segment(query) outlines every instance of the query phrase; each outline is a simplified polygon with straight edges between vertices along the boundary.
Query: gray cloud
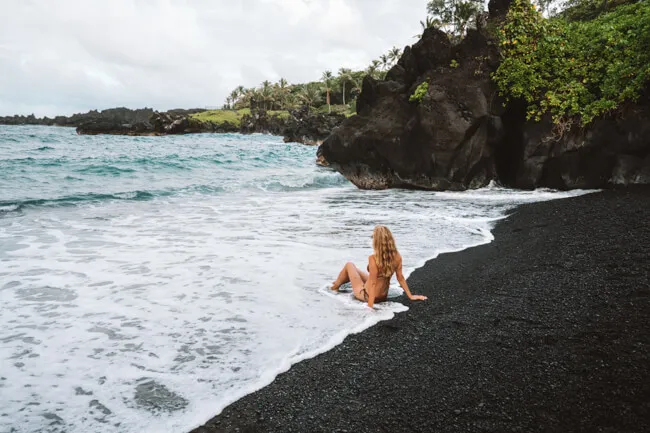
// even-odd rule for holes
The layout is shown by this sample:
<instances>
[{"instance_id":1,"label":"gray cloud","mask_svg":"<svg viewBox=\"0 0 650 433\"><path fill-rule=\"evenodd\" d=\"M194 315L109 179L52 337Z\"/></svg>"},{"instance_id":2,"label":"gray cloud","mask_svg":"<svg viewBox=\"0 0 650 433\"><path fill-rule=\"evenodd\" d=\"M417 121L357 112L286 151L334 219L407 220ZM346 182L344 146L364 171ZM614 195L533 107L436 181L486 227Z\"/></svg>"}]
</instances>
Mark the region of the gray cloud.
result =
<instances>
[{"instance_id":1,"label":"gray cloud","mask_svg":"<svg viewBox=\"0 0 650 433\"><path fill-rule=\"evenodd\" d=\"M51 115L121 106L135 108L147 106L159 109L219 106L231 89L238 85L253 86L266 79L276 80L283 76L291 82L317 80L325 69L336 70L341 67L362 68L394 45L401 47L414 42L413 35L419 32L419 21L425 14L425 0L72 0L0 0L0 115L19 113L24 114Z\"/></svg>"}]
</instances>

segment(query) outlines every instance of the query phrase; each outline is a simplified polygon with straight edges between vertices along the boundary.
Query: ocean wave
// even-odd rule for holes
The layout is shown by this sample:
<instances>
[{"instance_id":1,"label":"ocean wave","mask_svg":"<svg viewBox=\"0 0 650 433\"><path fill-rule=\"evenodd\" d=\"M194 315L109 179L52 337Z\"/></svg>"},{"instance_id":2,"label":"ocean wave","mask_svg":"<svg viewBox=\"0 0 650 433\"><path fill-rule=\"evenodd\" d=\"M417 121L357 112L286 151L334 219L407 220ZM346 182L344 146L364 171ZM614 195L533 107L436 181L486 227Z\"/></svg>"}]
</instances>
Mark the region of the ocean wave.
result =
<instances>
[{"instance_id":1,"label":"ocean wave","mask_svg":"<svg viewBox=\"0 0 650 433\"><path fill-rule=\"evenodd\" d=\"M78 173L101 175L120 176L118 175L125 173L133 173L137 170L130 168L122 168L114 166L108 165L91 165L74 171Z\"/></svg>"},{"instance_id":2,"label":"ocean wave","mask_svg":"<svg viewBox=\"0 0 650 433\"><path fill-rule=\"evenodd\" d=\"M13 212L19 209L19 205L13 204L8 204L6 205L0 204L0 214L6 212Z\"/></svg>"},{"instance_id":3,"label":"ocean wave","mask_svg":"<svg viewBox=\"0 0 650 433\"><path fill-rule=\"evenodd\" d=\"M58 207L75 206L83 203L102 202L112 200L132 200L137 201L148 200L157 197L168 195L170 194L166 192L134 191L130 192L125 192L109 194L99 194L93 193L76 195L50 199L31 199L13 202L9 201L0 201L0 212L15 212L22 211L28 208L51 207Z\"/></svg>"},{"instance_id":4,"label":"ocean wave","mask_svg":"<svg viewBox=\"0 0 650 433\"><path fill-rule=\"evenodd\" d=\"M261 190L279 192L326 188L340 186L349 184L349 182L341 175L334 173L327 173L329 174L317 175L307 180L302 181L299 179L292 180L286 179L266 182L259 186Z\"/></svg>"},{"instance_id":5,"label":"ocean wave","mask_svg":"<svg viewBox=\"0 0 650 433\"><path fill-rule=\"evenodd\" d=\"M38 151L42 151L55 150L55 149L49 146L43 146L33 150Z\"/></svg>"},{"instance_id":6,"label":"ocean wave","mask_svg":"<svg viewBox=\"0 0 650 433\"><path fill-rule=\"evenodd\" d=\"M59 207L76 206L91 203L100 203L110 201L143 201L183 194L215 194L225 192L224 188L219 186L201 185L192 185L187 187L163 190L154 190L148 191L140 190L111 193L91 193L66 196L58 198L40 199L30 199L19 201L0 201L0 213L20 212L30 208L51 207Z\"/></svg>"}]
</instances>

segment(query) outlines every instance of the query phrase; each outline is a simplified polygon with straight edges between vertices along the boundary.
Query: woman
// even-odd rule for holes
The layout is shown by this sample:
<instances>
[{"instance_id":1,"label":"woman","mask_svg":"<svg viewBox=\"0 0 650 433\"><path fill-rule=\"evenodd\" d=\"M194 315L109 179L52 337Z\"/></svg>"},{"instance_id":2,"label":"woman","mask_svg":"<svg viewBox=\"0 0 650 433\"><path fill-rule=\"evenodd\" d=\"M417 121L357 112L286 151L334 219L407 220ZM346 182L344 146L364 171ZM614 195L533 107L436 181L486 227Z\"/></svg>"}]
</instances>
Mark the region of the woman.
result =
<instances>
[{"instance_id":1,"label":"woman","mask_svg":"<svg viewBox=\"0 0 650 433\"><path fill-rule=\"evenodd\" d=\"M341 285L351 281L354 296L362 302L367 302L369 307L373 307L375 302L382 302L387 300L389 286L392 275L396 274L398 281L410 300L426 300L427 296L417 295L412 295L402 272L402 258L397 250L393 236L389 229L384 226L376 226L373 232L372 241L374 254L370 256L367 268L369 273L359 270L353 263L349 262L345 265L338 277L332 284L331 290L338 291Z\"/></svg>"}]
</instances>

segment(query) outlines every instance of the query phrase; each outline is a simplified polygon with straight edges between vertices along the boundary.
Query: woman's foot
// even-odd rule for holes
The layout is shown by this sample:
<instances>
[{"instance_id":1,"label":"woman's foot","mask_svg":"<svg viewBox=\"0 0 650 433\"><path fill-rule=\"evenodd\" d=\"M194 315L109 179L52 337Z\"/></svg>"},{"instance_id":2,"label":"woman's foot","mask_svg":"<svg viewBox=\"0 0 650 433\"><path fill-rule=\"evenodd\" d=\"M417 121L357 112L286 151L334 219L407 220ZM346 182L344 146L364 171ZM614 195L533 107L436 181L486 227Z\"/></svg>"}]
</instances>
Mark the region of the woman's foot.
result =
<instances>
[{"instance_id":1,"label":"woman's foot","mask_svg":"<svg viewBox=\"0 0 650 433\"><path fill-rule=\"evenodd\" d=\"M340 287L341 286L336 284L338 283L336 281L332 283L330 288L333 292L334 291L338 292Z\"/></svg>"}]
</instances>

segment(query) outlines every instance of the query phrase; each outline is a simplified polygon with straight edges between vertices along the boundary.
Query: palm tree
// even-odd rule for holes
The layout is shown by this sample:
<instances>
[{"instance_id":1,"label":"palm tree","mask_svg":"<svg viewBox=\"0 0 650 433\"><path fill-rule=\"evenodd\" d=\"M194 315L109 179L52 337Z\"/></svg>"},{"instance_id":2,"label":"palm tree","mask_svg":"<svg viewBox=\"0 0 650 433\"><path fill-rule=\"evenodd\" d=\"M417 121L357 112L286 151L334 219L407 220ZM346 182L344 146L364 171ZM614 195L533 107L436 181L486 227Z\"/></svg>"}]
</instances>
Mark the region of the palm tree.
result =
<instances>
[{"instance_id":1,"label":"palm tree","mask_svg":"<svg viewBox=\"0 0 650 433\"><path fill-rule=\"evenodd\" d=\"M299 96L299 97L303 102L306 105L310 107L314 107L320 102L321 98L321 94L317 88L313 86L305 86Z\"/></svg>"},{"instance_id":2,"label":"palm tree","mask_svg":"<svg viewBox=\"0 0 650 433\"><path fill-rule=\"evenodd\" d=\"M376 67L372 64L368 66L365 71L367 75L372 76L370 77L376 78L377 71L377 67Z\"/></svg>"},{"instance_id":3,"label":"palm tree","mask_svg":"<svg viewBox=\"0 0 650 433\"><path fill-rule=\"evenodd\" d=\"M260 95L262 98L263 102L264 110L267 110L267 102L271 102L272 105L273 101L273 93L272 84L269 80L265 80L262 84Z\"/></svg>"},{"instance_id":4,"label":"palm tree","mask_svg":"<svg viewBox=\"0 0 650 433\"><path fill-rule=\"evenodd\" d=\"M388 56L391 61L393 65L398 61L401 55L402 54L400 49L396 47L394 47L389 51Z\"/></svg>"},{"instance_id":5,"label":"palm tree","mask_svg":"<svg viewBox=\"0 0 650 433\"><path fill-rule=\"evenodd\" d=\"M345 100L346 92L346 87L347 83L352 81L352 73L351 69L345 68L341 68L339 71L339 80L341 84L342 88L342 95L343 105L346 105L346 98Z\"/></svg>"},{"instance_id":6,"label":"palm tree","mask_svg":"<svg viewBox=\"0 0 650 433\"><path fill-rule=\"evenodd\" d=\"M421 26L423 31L429 28L430 28L434 27L439 28L442 26L442 22L438 19L434 18L431 16L427 16L425 21L420 21ZM423 33L422 33L415 36L417 39L421 38Z\"/></svg>"},{"instance_id":7,"label":"palm tree","mask_svg":"<svg viewBox=\"0 0 650 433\"><path fill-rule=\"evenodd\" d=\"M247 90L244 86L240 85L235 89L237 91L240 97L245 95L245 94Z\"/></svg>"},{"instance_id":8,"label":"palm tree","mask_svg":"<svg viewBox=\"0 0 650 433\"><path fill-rule=\"evenodd\" d=\"M260 99L258 90L254 88L250 88L252 89L246 89L243 97L244 107L252 108L258 104Z\"/></svg>"},{"instance_id":9,"label":"palm tree","mask_svg":"<svg viewBox=\"0 0 650 433\"><path fill-rule=\"evenodd\" d=\"M234 107L238 100L240 95L238 90L236 89L232 91L229 97L230 100L234 109ZM227 104L230 105L230 104L231 103Z\"/></svg>"},{"instance_id":10,"label":"palm tree","mask_svg":"<svg viewBox=\"0 0 650 433\"><path fill-rule=\"evenodd\" d=\"M280 108L285 108L284 106L286 103L287 98L290 93L290 87L287 80L281 77L277 84L278 101L280 105Z\"/></svg>"},{"instance_id":11,"label":"palm tree","mask_svg":"<svg viewBox=\"0 0 650 433\"><path fill-rule=\"evenodd\" d=\"M362 87L362 83L361 79L353 79L352 83L353 85L352 89L351 90L351 94L356 97L357 96L361 93Z\"/></svg>"},{"instance_id":12,"label":"palm tree","mask_svg":"<svg viewBox=\"0 0 650 433\"><path fill-rule=\"evenodd\" d=\"M231 109L231 100L232 102L231 96L228 96L226 99L226 103L224 107L224 109L228 109L227 110Z\"/></svg>"},{"instance_id":13,"label":"palm tree","mask_svg":"<svg viewBox=\"0 0 650 433\"><path fill-rule=\"evenodd\" d=\"M390 62L390 60L386 54L384 54L380 56L381 66L382 66L382 70L386 70L387 69Z\"/></svg>"},{"instance_id":14,"label":"palm tree","mask_svg":"<svg viewBox=\"0 0 650 433\"><path fill-rule=\"evenodd\" d=\"M297 96L293 93L289 92L286 96L284 102L284 108L286 109L290 109L295 108L295 107L297 103Z\"/></svg>"},{"instance_id":15,"label":"palm tree","mask_svg":"<svg viewBox=\"0 0 650 433\"><path fill-rule=\"evenodd\" d=\"M330 94L331 89L330 85L332 78L333 80L333 75L331 71L328 70L324 72L322 76L321 81L323 81L325 85L326 95L326 100L328 107L328 112L331 113Z\"/></svg>"}]
</instances>

